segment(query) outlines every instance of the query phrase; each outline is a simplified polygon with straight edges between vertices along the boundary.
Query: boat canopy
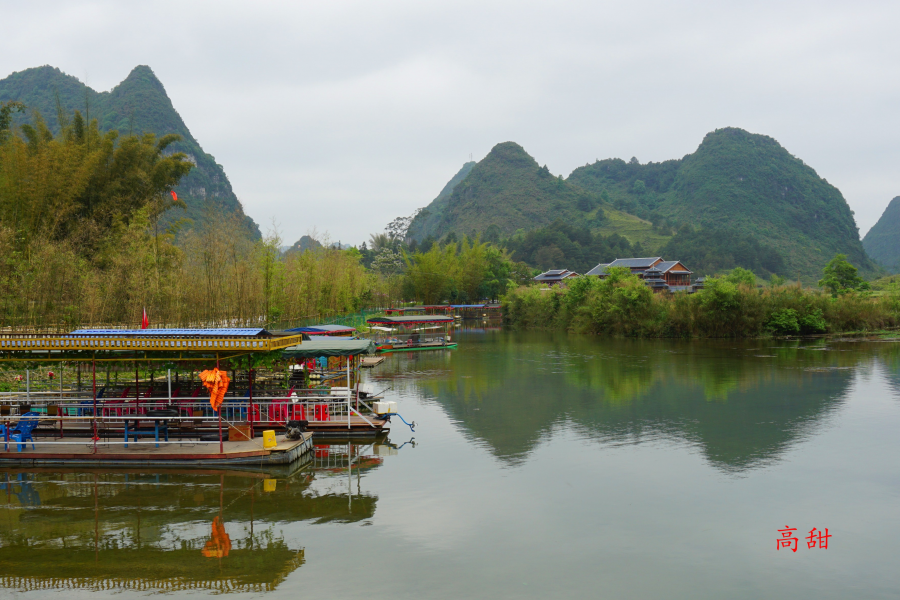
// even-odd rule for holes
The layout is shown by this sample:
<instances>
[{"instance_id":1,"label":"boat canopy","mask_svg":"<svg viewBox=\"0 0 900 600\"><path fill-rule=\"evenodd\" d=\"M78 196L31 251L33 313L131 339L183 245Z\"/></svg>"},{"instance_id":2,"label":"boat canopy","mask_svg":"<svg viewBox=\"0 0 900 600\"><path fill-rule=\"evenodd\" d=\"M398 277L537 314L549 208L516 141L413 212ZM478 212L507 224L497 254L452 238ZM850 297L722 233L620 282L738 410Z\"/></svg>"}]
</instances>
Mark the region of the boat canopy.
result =
<instances>
[{"instance_id":1,"label":"boat canopy","mask_svg":"<svg viewBox=\"0 0 900 600\"><path fill-rule=\"evenodd\" d=\"M324 337L304 341L301 345L289 347L282 351L282 355L286 358L308 359L326 356L342 357L347 356L355 356L363 354L375 354L376 346L372 340L359 340Z\"/></svg>"},{"instance_id":2,"label":"boat canopy","mask_svg":"<svg viewBox=\"0 0 900 600\"><path fill-rule=\"evenodd\" d=\"M367 319L367 323L373 324L400 325L431 323L452 323L456 320L451 316L431 315L422 315L420 316L380 316Z\"/></svg>"},{"instance_id":3,"label":"boat canopy","mask_svg":"<svg viewBox=\"0 0 900 600\"><path fill-rule=\"evenodd\" d=\"M237 337L241 336L262 337L270 337L274 334L262 328L227 328L205 329L175 328L163 328L149 329L81 329L73 331L67 335L74 336L111 337L128 337L132 336L147 337L179 337L200 336L205 337L214 336Z\"/></svg>"},{"instance_id":4,"label":"boat canopy","mask_svg":"<svg viewBox=\"0 0 900 600\"><path fill-rule=\"evenodd\" d=\"M104 360L172 360L162 354L176 355L177 360L204 360L214 353L227 353L222 357L226 359L245 354L276 351L301 344L303 336L299 333L269 332L264 329L151 329L137 330L115 329L80 329L67 334L50 334L22 333L0 334L0 362L22 360L24 354L29 360L44 361L71 360L89 360L99 352Z\"/></svg>"},{"instance_id":5,"label":"boat canopy","mask_svg":"<svg viewBox=\"0 0 900 600\"><path fill-rule=\"evenodd\" d=\"M481 303L483 304L456 304L434 305L428 305L421 308L428 310L448 310L457 309L474 308L495 309L500 307L500 304ZM411 310L409 309L391 309L394 310Z\"/></svg>"},{"instance_id":6,"label":"boat canopy","mask_svg":"<svg viewBox=\"0 0 900 600\"><path fill-rule=\"evenodd\" d=\"M354 333L357 329L348 326L329 324L323 324L304 327L300 327L284 330L293 333L303 333L309 335L348 335Z\"/></svg>"}]
</instances>

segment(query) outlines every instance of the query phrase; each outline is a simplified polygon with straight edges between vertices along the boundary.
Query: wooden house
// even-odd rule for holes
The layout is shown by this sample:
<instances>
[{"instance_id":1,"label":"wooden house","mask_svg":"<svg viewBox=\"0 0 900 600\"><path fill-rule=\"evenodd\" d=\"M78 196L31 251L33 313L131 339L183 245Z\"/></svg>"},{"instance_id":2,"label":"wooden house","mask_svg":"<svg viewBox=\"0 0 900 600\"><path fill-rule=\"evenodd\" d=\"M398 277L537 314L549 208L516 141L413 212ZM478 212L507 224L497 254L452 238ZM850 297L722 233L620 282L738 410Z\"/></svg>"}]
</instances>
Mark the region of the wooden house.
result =
<instances>
[{"instance_id":1,"label":"wooden house","mask_svg":"<svg viewBox=\"0 0 900 600\"><path fill-rule=\"evenodd\" d=\"M605 278L609 268L618 267L628 268L634 274L645 280L654 291L692 291L691 278L692 272L679 261L666 261L661 257L644 257L636 258L617 259L610 263L600 263L586 274Z\"/></svg>"},{"instance_id":2,"label":"wooden house","mask_svg":"<svg viewBox=\"0 0 900 600\"><path fill-rule=\"evenodd\" d=\"M534 281L546 284L551 287L562 283L566 279L579 276L578 273L564 269L558 270L549 270L533 278Z\"/></svg>"}]
</instances>

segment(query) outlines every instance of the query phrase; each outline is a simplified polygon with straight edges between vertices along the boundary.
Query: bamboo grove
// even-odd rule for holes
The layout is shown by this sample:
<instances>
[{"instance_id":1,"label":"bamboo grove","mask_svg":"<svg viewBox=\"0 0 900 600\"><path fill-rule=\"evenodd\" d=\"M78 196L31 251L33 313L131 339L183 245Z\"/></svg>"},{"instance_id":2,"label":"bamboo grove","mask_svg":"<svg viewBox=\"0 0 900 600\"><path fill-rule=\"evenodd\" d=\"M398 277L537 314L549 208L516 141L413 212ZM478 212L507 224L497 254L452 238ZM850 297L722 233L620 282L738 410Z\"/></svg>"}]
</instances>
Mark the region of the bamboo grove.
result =
<instances>
[{"instance_id":1,"label":"bamboo grove","mask_svg":"<svg viewBox=\"0 0 900 600\"><path fill-rule=\"evenodd\" d=\"M345 312L361 308L379 284L351 253L328 249L286 257L280 255L280 241L275 233L261 240L251 240L238 220L210 205L205 222L178 232L178 218L160 219L170 210L176 217L181 204L169 192L193 166L187 155L166 151L179 136L129 135L99 131L96 121L87 124L79 112L64 122L60 132L53 135L38 114L31 114L30 123L15 127L15 114L26 109L17 103L0 106L0 327L65 331L77 326L137 325L145 306L154 323L175 326L269 324L283 319Z\"/></svg>"},{"instance_id":2,"label":"bamboo grove","mask_svg":"<svg viewBox=\"0 0 900 600\"><path fill-rule=\"evenodd\" d=\"M59 331L95 326L137 326L145 307L154 326L276 326L394 304L402 300L432 302L497 298L512 284L531 277L531 269L512 263L506 253L488 244L467 240L419 249L406 247L400 235L374 235L386 242L381 248L340 249L319 243L307 250L282 252L280 236L274 231L254 241L239 217L208 201L203 223L189 223L180 215L185 205L170 192L194 165L189 156L169 150L179 136L131 135L100 131L96 121L89 122L77 111L69 117L59 112L60 132L51 132L40 115L17 103L0 104L0 326L5 329Z\"/></svg>"}]
</instances>

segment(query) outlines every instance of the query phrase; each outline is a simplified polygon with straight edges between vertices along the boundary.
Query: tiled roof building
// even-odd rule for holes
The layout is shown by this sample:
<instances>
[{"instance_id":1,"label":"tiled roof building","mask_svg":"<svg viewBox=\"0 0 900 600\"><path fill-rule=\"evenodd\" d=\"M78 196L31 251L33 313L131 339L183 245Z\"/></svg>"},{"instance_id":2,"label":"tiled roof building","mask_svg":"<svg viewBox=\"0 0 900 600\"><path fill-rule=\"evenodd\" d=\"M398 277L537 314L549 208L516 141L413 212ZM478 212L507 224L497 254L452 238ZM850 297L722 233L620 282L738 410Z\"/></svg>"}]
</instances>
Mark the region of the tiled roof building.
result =
<instances>
[{"instance_id":1,"label":"tiled roof building","mask_svg":"<svg viewBox=\"0 0 900 600\"><path fill-rule=\"evenodd\" d=\"M541 283L545 283L551 286L556 285L568 278L578 276L578 273L564 269L558 270L549 270L533 278L534 281Z\"/></svg>"},{"instance_id":2,"label":"tiled roof building","mask_svg":"<svg viewBox=\"0 0 900 600\"><path fill-rule=\"evenodd\" d=\"M589 271L586 275L594 275L602 278L608 275L608 269L616 267L628 268L632 273L643 278L654 291L692 291L691 278L692 272L679 261L666 261L661 257L643 257L639 258L631 258L617 259L610 263L601 263Z\"/></svg>"}]
</instances>

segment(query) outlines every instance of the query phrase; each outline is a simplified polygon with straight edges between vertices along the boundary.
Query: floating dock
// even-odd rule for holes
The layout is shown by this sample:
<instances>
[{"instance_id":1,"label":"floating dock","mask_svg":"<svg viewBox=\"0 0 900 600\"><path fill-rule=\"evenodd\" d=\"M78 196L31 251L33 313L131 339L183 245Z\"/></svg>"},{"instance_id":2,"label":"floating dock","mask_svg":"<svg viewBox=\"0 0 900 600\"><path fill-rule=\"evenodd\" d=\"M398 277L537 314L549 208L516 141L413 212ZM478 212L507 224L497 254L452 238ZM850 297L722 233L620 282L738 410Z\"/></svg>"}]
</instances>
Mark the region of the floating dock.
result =
<instances>
[{"instance_id":1,"label":"floating dock","mask_svg":"<svg viewBox=\"0 0 900 600\"><path fill-rule=\"evenodd\" d=\"M375 353L375 344L368 340L330 339L304 341L301 336L259 329L150 329L146 330L79 330L55 336L36 333L0 334L0 362L77 364L77 375L66 390L59 375L59 389L34 390L31 384L31 370L26 367L24 390L0 393L0 466L18 468L82 468L86 467L240 469L290 465L313 449L313 438L375 438L388 431L389 419L376 413L356 394L354 376L358 377L358 356ZM294 385L279 390L255 380L254 354L278 352L285 363L335 357L339 365L332 378L346 378L345 386L321 385L308 390ZM174 383L168 365L163 385L153 381L154 364L171 363L177 368ZM122 384L109 381L109 367L116 367L116 378L124 365L135 377ZM270 429L276 432L275 445L266 449L259 434ZM107 371L106 382L97 385L98 364ZM297 432L299 439L289 441L282 432L286 429ZM203 366L209 366L202 382L193 380ZM140 378L141 365L152 374L149 382ZM188 380L179 382L178 370L190 372ZM83 373L90 373L89 384L82 385ZM246 379L239 378L238 370L246 370Z\"/></svg>"},{"instance_id":2,"label":"floating dock","mask_svg":"<svg viewBox=\"0 0 900 600\"><path fill-rule=\"evenodd\" d=\"M154 442L129 442L126 449L120 440L113 441L99 440L96 444L90 439L67 439L47 442L38 437L33 450L31 442L27 442L23 451L18 453L16 442L10 442L6 450L0 441L0 466L24 466L45 467L49 466L114 467L146 466L163 467L217 467L259 465L283 465L291 463L313 449L312 433L306 432L300 440L289 440L281 436L276 437L277 445L273 448L263 448L263 438L241 441L226 441L221 444L223 452L219 453L219 442L209 443L185 440L176 443L162 444L157 448Z\"/></svg>"}]
</instances>

